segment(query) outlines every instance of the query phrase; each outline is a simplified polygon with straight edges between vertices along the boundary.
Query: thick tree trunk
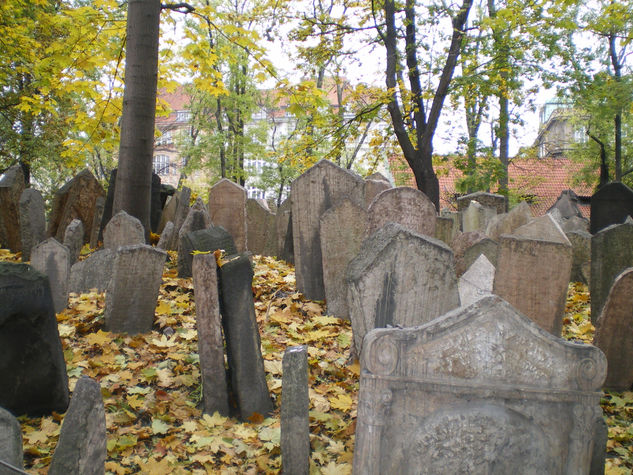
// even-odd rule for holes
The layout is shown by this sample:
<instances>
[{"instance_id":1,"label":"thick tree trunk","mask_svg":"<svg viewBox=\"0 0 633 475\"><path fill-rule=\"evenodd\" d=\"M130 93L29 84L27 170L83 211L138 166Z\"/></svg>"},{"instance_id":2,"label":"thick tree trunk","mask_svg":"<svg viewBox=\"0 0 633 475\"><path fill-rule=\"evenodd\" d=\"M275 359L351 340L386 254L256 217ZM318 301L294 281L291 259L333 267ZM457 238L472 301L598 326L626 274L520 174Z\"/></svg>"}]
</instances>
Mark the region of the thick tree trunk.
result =
<instances>
[{"instance_id":1,"label":"thick tree trunk","mask_svg":"<svg viewBox=\"0 0 633 475\"><path fill-rule=\"evenodd\" d=\"M113 215L122 210L139 219L149 234L150 226L150 201L156 101L160 13L161 9L160 0L129 0L128 7L125 82L118 169L113 206Z\"/></svg>"}]
</instances>

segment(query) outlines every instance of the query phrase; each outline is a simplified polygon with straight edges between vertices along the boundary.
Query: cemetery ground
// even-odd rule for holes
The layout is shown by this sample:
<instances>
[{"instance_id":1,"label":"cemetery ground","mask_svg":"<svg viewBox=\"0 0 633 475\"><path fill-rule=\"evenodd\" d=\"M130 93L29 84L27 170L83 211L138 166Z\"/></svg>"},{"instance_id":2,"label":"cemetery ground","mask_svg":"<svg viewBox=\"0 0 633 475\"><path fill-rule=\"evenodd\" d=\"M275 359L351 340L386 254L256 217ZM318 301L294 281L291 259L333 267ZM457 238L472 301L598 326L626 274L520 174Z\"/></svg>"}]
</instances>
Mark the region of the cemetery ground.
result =
<instances>
[{"instance_id":1,"label":"cemetery ground","mask_svg":"<svg viewBox=\"0 0 633 475\"><path fill-rule=\"evenodd\" d=\"M82 374L99 380L104 398L107 427L107 450L106 473L153 473L275 473L281 469L279 412L281 399L282 356L286 347L303 344L309 345L311 473L351 474L360 367L351 356L352 336L350 323L327 315L323 303L308 300L295 290L294 268L272 258L256 256L253 288L268 386L276 409L272 417L255 417L249 422L202 413L194 298L192 279L177 278L176 253L170 251L170 260L165 267L153 332L132 337L102 331L105 294L91 293L71 296L69 307L57 315L71 389ZM609 429L606 474L630 474L633 470L633 391L621 393L606 392L601 403ZM26 470L30 473L46 473L59 436L63 413L39 418L19 417L23 433ZM594 329L589 318L589 294L586 285L576 283L569 286L564 331L565 339L591 343ZM18 261L19 256L0 249L0 260Z\"/></svg>"}]
</instances>

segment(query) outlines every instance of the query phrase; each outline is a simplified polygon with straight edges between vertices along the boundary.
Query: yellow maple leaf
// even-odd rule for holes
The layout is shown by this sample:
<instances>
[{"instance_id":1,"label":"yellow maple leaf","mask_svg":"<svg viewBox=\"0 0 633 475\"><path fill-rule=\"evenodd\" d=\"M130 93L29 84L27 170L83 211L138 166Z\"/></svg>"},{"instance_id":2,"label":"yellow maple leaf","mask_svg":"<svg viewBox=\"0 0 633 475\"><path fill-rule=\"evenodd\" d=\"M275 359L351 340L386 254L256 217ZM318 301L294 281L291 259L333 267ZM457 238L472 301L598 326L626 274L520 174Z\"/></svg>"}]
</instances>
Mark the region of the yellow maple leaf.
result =
<instances>
[{"instance_id":1,"label":"yellow maple leaf","mask_svg":"<svg viewBox=\"0 0 633 475\"><path fill-rule=\"evenodd\" d=\"M96 333L92 333L87 335L85 339L89 345L93 345L104 346L112 341L112 333L106 332L100 330Z\"/></svg>"},{"instance_id":2,"label":"yellow maple leaf","mask_svg":"<svg viewBox=\"0 0 633 475\"><path fill-rule=\"evenodd\" d=\"M352 466L346 463L342 464L337 464L331 460L327 466L321 467L321 475L349 475L352 471Z\"/></svg>"},{"instance_id":3,"label":"yellow maple leaf","mask_svg":"<svg viewBox=\"0 0 633 475\"><path fill-rule=\"evenodd\" d=\"M169 461L165 457L159 461L152 457L148 461L144 463L140 460L137 462L142 472L154 475L170 475L172 471Z\"/></svg>"},{"instance_id":4,"label":"yellow maple leaf","mask_svg":"<svg viewBox=\"0 0 633 475\"><path fill-rule=\"evenodd\" d=\"M222 416L216 411L212 416L205 414L203 416L203 420L206 424L209 427L213 427L223 425L227 420L227 418Z\"/></svg>"},{"instance_id":5,"label":"yellow maple leaf","mask_svg":"<svg viewBox=\"0 0 633 475\"><path fill-rule=\"evenodd\" d=\"M345 394L339 394L339 395L329 398L330 403L333 408L341 410L346 412L350 410L353 403L352 399L349 395Z\"/></svg>"},{"instance_id":6,"label":"yellow maple leaf","mask_svg":"<svg viewBox=\"0 0 633 475\"><path fill-rule=\"evenodd\" d=\"M155 310L155 313L158 314L166 315L170 315L171 311L171 307L170 303L160 299Z\"/></svg>"}]
</instances>

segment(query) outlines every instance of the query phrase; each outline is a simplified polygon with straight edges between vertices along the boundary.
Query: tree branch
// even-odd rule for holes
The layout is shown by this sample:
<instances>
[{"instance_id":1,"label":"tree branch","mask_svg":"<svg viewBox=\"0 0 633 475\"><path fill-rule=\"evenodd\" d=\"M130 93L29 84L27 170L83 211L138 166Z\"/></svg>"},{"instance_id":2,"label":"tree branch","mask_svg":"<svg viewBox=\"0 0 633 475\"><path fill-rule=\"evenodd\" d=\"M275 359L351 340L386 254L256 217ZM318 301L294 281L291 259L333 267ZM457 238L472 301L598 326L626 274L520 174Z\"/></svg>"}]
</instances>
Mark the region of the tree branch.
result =
<instances>
[{"instance_id":1,"label":"tree branch","mask_svg":"<svg viewBox=\"0 0 633 475\"><path fill-rule=\"evenodd\" d=\"M192 13L195 11L195 8L187 3L176 3L174 4L168 3L166 4L161 4L161 10L170 10L185 14Z\"/></svg>"}]
</instances>

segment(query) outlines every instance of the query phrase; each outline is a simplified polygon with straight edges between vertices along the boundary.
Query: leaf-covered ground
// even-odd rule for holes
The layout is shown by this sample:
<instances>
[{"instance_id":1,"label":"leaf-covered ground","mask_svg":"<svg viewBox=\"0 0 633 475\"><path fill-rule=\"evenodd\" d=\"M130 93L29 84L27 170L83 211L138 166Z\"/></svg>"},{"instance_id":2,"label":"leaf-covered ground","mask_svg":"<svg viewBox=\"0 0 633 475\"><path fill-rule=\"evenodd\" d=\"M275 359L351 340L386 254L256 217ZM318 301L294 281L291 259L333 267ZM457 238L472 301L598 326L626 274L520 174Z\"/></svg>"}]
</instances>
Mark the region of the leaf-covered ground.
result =
<instances>
[{"instance_id":1,"label":"leaf-covered ground","mask_svg":"<svg viewBox=\"0 0 633 475\"><path fill-rule=\"evenodd\" d=\"M293 268L271 258L255 257L255 275L253 286L267 379L276 409L273 417L244 423L217 415L203 415L200 409L201 392L192 279L179 279L174 265L167 263L156 313L156 325L151 334L129 337L103 331L104 294L89 293L71 297L69 308L57 315L67 365L71 389L82 374L100 381L105 403L108 435L106 472L113 473L275 473L281 469L279 409L280 405L282 357L287 346L305 344L309 346L310 393L311 469L313 473L340 474L351 473L358 390L359 365L351 359L351 329L348 322L325 315L323 304L304 299L296 290ZM602 403L609 430L607 474L631 473L633 466L633 392L605 394ZM21 418L25 452L25 466L30 473L46 473L58 438L63 415L55 414L41 418ZM569 291L563 337L590 343L594 332L589 319L589 296L586 285L572 284ZM18 257L0 249L0 259L16 261Z\"/></svg>"}]
</instances>

